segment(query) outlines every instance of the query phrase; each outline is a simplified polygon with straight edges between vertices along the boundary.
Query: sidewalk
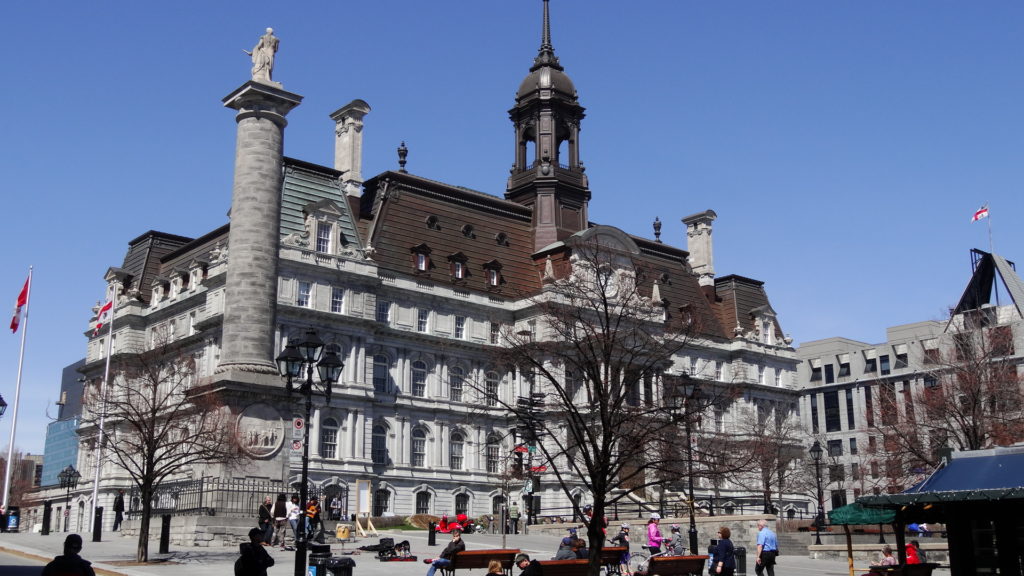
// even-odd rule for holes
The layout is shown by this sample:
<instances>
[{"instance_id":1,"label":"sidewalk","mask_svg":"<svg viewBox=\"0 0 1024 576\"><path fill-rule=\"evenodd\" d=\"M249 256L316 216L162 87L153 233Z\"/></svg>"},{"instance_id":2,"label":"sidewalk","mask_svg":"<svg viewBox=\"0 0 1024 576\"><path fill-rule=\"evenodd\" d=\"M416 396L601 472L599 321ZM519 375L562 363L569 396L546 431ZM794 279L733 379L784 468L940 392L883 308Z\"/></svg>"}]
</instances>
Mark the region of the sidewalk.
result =
<instances>
[{"instance_id":1,"label":"sidewalk","mask_svg":"<svg viewBox=\"0 0 1024 576\"><path fill-rule=\"evenodd\" d=\"M157 554L158 542L152 540L149 548L151 563L140 566L134 562L137 544L136 538L125 538L116 533L103 533L104 542L93 543L86 534L82 556L92 562L99 576L233 576L233 564L238 555L238 545L217 547L184 547L171 545L168 555ZM352 576L424 576L426 569L421 560L436 557L450 538L444 534L437 534L437 546L427 546L427 533L423 531L396 532L381 532L380 537L392 537L397 542L409 540L412 552L419 557L417 562L379 562L374 553L357 551L359 547L378 543L378 536L372 536L343 543L332 543L333 555L351 555L356 563ZM56 533L46 536L22 533L0 533L0 550L35 558L44 563L61 553L65 533ZM788 576L849 576L846 561L816 560L805 557L780 556L776 572ZM552 558L561 536L541 535L507 535L507 547L519 548L536 559ZM277 564L268 571L268 576L291 576L294 572L295 553L267 547ZM502 543L502 536L466 534L467 549L500 548ZM949 576L949 568L935 571L936 576ZM470 572L468 576L483 576L484 570ZM746 574L753 574L753 565L748 562Z\"/></svg>"}]
</instances>

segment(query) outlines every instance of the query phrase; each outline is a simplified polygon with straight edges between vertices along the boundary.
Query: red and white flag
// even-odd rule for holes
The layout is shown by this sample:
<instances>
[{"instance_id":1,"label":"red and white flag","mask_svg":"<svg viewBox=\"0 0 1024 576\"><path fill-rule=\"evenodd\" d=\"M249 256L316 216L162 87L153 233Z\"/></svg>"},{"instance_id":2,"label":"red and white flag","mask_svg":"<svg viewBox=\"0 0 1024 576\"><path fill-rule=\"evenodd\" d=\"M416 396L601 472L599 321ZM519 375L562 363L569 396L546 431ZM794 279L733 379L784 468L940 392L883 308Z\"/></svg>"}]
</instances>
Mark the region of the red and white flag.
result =
<instances>
[{"instance_id":1,"label":"red and white flag","mask_svg":"<svg viewBox=\"0 0 1024 576\"><path fill-rule=\"evenodd\" d=\"M30 276L25 283L17 298L10 326L12 333L17 331L21 321L21 312L23 307L27 304L30 284Z\"/></svg>"},{"instance_id":2,"label":"red and white flag","mask_svg":"<svg viewBox=\"0 0 1024 576\"><path fill-rule=\"evenodd\" d=\"M987 204L979 208L974 214L971 221L976 222L980 220L989 216L989 209Z\"/></svg>"},{"instance_id":3,"label":"red and white flag","mask_svg":"<svg viewBox=\"0 0 1024 576\"><path fill-rule=\"evenodd\" d=\"M99 334L102 327L109 322L112 316L112 301L109 301L101 307L97 314L97 323L95 327L93 335L95 336Z\"/></svg>"}]
</instances>

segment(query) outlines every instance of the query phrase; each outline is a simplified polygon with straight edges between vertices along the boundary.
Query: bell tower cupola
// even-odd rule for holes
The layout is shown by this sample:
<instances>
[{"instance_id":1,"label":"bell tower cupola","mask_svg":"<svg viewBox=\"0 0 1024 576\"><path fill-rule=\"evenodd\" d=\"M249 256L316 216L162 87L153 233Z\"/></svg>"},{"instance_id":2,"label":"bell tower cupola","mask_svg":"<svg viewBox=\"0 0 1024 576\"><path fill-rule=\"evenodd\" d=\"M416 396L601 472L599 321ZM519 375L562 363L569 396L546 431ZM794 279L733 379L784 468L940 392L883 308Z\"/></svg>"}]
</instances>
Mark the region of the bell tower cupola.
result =
<instances>
[{"instance_id":1,"label":"bell tower cupola","mask_svg":"<svg viewBox=\"0 0 1024 576\"><path fill-rule=\"evenodd\" d=\"M551 40L549 0L544 0L541 45L530 71L519 87L515 105L509 112L515 135L515 156L505 195L506 199L532 207L535 251L553 243L588 227L587 204L591 196L580 155L580 127L585 110L579 103L575 86L556 57Z\"/></svg>"}]
</instances>

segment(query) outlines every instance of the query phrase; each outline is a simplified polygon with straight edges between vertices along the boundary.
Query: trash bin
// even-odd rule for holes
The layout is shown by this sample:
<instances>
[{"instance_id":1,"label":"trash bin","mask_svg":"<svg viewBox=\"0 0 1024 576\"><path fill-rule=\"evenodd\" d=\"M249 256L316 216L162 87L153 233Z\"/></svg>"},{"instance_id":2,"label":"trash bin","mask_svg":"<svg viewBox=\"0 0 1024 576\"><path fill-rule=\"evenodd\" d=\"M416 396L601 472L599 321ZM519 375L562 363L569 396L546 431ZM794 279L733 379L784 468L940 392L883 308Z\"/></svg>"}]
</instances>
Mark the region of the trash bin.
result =
<instances>
[{"instance_id":1,"label":"trash bin","mask_svg":"<svg viewBox=\"0 0 1024 576\"><path fill-rule=\"evenodd\" d=\"M347 540L350 536L351 526L346 524L338 524L336 527L336 538L339 540Z\"/></svg>"},{"instance_id":2,"label":"trash bin","mask_svg":"<svg viewBox=\"0 0 1024 576\"><path fill-rule=\"evenodd\" d=\"M307 576L327 576L327 564L331 557L330 545L313 544L310 547Z\"/></svg>"},{"instance_id":3,"label":"trash bin","mask_svg":"<svg viewBox=\"0 0 1024 576\"><path fill-rule=\"evenodd\" d=\"M326 576L352 576L353 570L355 563L353 559L349 557L332 557L327 561L326 570Z\"/></svg>"},{"instance_id":4,"label":"trash bin","mask_svg":"<svg viewBox=\"0 0 1024 576\"><path fill-rule=\"evenodd\" d=\"M18 532L20 524L20 506L9 506L7 512L7 532Z\"/></svg>"},{"instance_id":5,"label":"trash bin","mask_svg":"<svg viewBox=\"0 0 1024 576\"><path fill-rule=\"evenodd\" d=\"M736 567L735 574L742 575L746 574L746 551L745 547L736 547L735 550Z\"/></svg>"}]
</instances>

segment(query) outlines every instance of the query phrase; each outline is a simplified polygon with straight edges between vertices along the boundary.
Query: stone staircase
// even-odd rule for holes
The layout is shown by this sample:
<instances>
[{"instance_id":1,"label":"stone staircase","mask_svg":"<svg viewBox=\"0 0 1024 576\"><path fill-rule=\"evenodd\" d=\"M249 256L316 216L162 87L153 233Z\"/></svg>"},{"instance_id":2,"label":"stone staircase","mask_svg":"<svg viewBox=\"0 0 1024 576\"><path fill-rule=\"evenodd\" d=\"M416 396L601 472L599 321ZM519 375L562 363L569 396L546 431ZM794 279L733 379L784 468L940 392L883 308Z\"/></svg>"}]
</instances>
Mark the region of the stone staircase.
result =
<instances>
[{"instance_id":1,"label":"stone staircase","mask_svg":"<svg viewBox=\"0 0 1024 576\"><path fill-rule=\"evenodd\" d=\"M806 557L808 554L808 547L813 541L814 536L812 533L800 532L789 532L781 533L777 533L779 546L780 556L802 556Z\"/></svg>"}]
</instances>

